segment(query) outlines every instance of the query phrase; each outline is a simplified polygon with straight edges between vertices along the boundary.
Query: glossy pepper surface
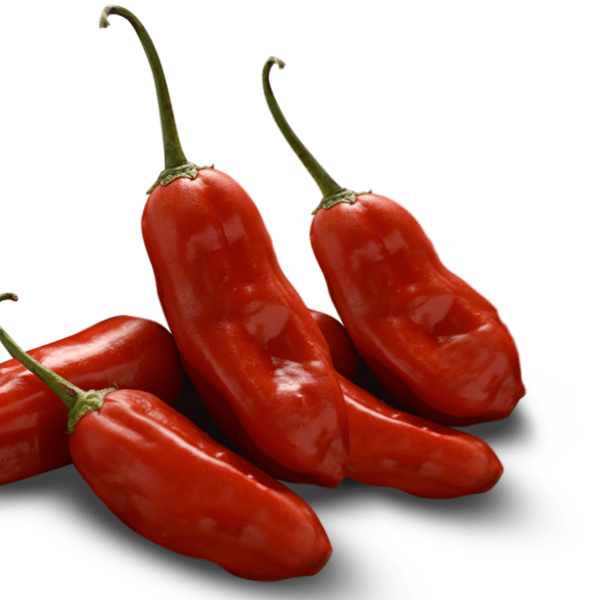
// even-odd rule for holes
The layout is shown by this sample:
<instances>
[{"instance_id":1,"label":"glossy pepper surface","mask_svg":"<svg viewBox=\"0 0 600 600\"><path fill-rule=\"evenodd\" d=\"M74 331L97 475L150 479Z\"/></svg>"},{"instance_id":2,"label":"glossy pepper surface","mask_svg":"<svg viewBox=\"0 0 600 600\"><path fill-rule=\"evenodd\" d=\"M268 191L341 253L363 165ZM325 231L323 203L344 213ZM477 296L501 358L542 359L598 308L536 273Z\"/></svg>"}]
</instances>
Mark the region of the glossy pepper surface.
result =
<instances>
[{"instance_id":1,"label":"glossy pepper surface","mask_svg":"<svg viewBox=\"0 0 600 600\"><path fill-rule=\"evenodd\" d=\"M431 498L451 498L489 491L499 480L503 472L502 464L491 447L482 439L392 407L343 377L339 375L340 384L344 395L348 417L352 464L347 473L348 478L367 484L395 488L417 496Z\"/></svg>"},{"instance_id":2,"label":"glossy pepper surface","mask_svg":"<svg viewBox=\"0 0 600 600\"><path fill-rule=\"evenodd\" d=\"M153 44L138 20L128 11L111 7L104 12L102 24L106 26L109 13L125 17L138 33L152 67L159 98L167 167L150 194L142 218L143 237L156 279L158 294L185 368L215 422L230 438L235 438L253 462L279 479L335 486L343 479L349 459L345 406L326 343L303 301L284 275L278 263L269 234L256 207L244 189L229 176L212 168L199 168L186 161L178 139L164 75Z\"/></svg>"},{"instance_id":3,"label":"glossy pepper surface","mask_svg":"<svg viewBox=\"0 0 600 600\"><path fill-rule=\"evenodd\" d=\"M341 371L350 372L348 358L354 350L342 324L331 316L311 309L330 346L333 361L341 370L337 376L344 396L348 418L352 465L347 472L348 478L370 485L395 488L419 497L442 499L487 492L498 482L503 472L503 466L492 448L483 440L471 435L408 413L389 405L347 379ZM188 409L190 418L215 439L231 448L235 448L235 440L229 440L210 419L207 412L201 410L199 398L188 398L182 409Z\"/></svg>"},{"instance_id":4,"label":"glossy pepper surface","mask_svg":"<svg viewBox=\"0 0 600 600\"><path fill-rule=\"evenodd\" d=\"M310 234L312 248L325 278L331 298L359 354L390 393L408 408L440 423L464 425L507 417L524 394L518 353L512 337L493 306L470 286L443 266L431 242L413 216L397 203L383 196L370 193L357 194L338 185L313 158L292 131L274 99L268 77L271 66L276 62L283 67L281 60L270 58L263 69L264 90L271 111L281 131L320 187L324 197L314 214Z\"/></svg>"},{"instance_id":5,"label":"glossy pepper surface","mask_svg":"<svg viewBox=\"0 0 600 600\"><path fill-rule=\"evenodd\" d=\"M314 574L324 566L331 553L330 543L316 515L304 501L284 486L206 435L188 420L153 394L136 390L110 388L85 392L56 375L32 359L0 327L0 340L10 353L21 361L48 385L69 408L69 449L75 466L96 494L119 519L149 540L181 554L214 562L236 575L244 578L267 581ZM17 298L11 294L2 294L0 300Z\"/></svg>"},{"instance_id":6,"label":"glossy pepper surface","mask_svg":"<svg viewBox=\"0 0 600 600\"><path fill-rule=\"evenodd\" d=\"M352 465L347 472L347 477L366 484L395 488L419 497L436 498L451 498L489 491L499 480L503 472L503 466L492 448L483 440L474 436L408 413L387 404L349 380L357 371L352 366L353 344L343 325L333 317L319 311L311 310L330 348L345 401L348 418Z\"/></svg>"},{"instance_id":7,"label":"glossy pepper surface","mask_svg":"<svg viewBox=\"0 0 600 600\"><path fill-rule=\"evenodd\" d=\"M98 323L74 335L32 350L31 356L60 375L85 388L92 388L115 382L120 386L131 387L158 395L172 405L181 391L183 374L174 340L169 332L161 325L150 320L127 316L117 316ZM71 463L66 432L67 409L44 384L16 360L12 359L0 364L0 485L45 472Z\"/></svg>"}]
</instances>

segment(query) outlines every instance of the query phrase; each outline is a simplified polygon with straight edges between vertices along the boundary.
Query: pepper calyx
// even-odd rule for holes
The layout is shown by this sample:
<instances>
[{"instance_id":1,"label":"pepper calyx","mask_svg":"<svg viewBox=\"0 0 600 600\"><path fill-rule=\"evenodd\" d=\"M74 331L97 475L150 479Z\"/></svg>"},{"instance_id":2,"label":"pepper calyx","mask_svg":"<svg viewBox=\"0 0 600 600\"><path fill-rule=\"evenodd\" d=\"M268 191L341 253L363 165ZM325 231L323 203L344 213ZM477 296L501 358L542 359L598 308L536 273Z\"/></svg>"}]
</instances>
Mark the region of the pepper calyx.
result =
<instances>
[{"instance_id":1,"label":"pepper calyx","mask_svg":"<svg viewBox=\"0 0 600 600\"><path fill-rule=\"evenodd\" d=\"M200 170L214 168L214 164L210 166L199 166L191 162L186 162L176 167L168 168L162 171L155 182L147 192L148 195L159 185L166 186L177 178L184 177L194 180Z\"/></svg>"},{"instance_id":2,"label":"pepper calyx","mask_svg":"<svg viewBox=\"0 0 600 600\"><path fill-rule=\"evenodd\" d=\"M75 402L73 406L69 411L68 416L68 433L72 434L75 426L80 419L88 413L92 411L97 410L103 405L104 398L109 392L117 390L117 386L100 390L91 390L78 394Z\"/></svg>"},{"instance_id":3,"label":"pepper calyx","mask_svg":"<svg viewBox=\"0 0 600 600\"><path fill-rule=\"evenodd\" d=\"M331 195L324 197L319 204L316 209L313 210L311 214L314 215L321 209L328 209L337 204L343 202L349 203L351 204L355 202L357 197L363 194L368 194L372 193L372 189L368 192L362 192L358 193L346 188L342 188L337 192Z\"/></svg>"}]
</instances>

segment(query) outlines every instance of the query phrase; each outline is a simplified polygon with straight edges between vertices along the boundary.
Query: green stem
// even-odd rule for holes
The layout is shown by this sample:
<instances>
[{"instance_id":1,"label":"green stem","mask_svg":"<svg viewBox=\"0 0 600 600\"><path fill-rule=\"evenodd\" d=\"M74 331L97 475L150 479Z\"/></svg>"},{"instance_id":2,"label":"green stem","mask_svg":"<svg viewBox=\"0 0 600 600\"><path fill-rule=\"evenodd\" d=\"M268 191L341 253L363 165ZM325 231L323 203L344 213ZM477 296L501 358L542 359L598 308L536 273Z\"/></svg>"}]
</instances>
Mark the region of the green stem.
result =
<instances>
[{"instance_id":1,"label":"green stem","mask_svg":"<svg viewBox=\"0 0 600 600\"><path fill-rule=\"evenodd\" d=\"M143 25L133 13L123 7L112 5L104 7L100 17L100 28L105 28L109 26L108 16L114 14L122 17L130 23L137 34L148 59L152 72L155 84L159 108L163 141L165 161L165 168L160 174L158 179L148 192L151 192L159 183L166 185L176 178L181 177L195 178L200 167L188 161L183 151L179 138L169 92L164 73L158 54L152 41Z\"/></svg>"},{"instance_id":2,"label":"green stem","mask_svg":"<svg viewBox=\"0 0 600 600\"><path fill-rule=\"evenodd\" d=\"M165 169L173 168L187 162L181 146L176 125L169 92L164 73L158 54L152 41L145 28L136 16L128 10L119 6L111 5L104 8L100 18L100 27L105 28L109 26L108 16L114 14L122 17L130 23L138 36L148 59L154 79L158 100L163 139L165 159Z\"/></svg>"},{"instance_id":3,"label":"green stem","mask_svg":"<svg viewBox=\"0 0 600 600\"><path fill-rule=\"evenodd\" d=\"M290 126L282 112L274 96L269 79L269 75L273 64L277 64L279 68L284 68L285 62L275 57L270 57L264 65L262 75L263 88L266 100L272 115L279 129L304 166L308 171L323 194L324 198L319 208L334 204L341 201L354 202L355 198L355 193L342 187L335 182L299 139Z\"/></svg>"},{"instance_id":4,"label":"green stem","mask_svg":"<svg viewBox=\"0 0 600 600\"><path fill-rule=\"evenodd\" d=\"M97 391L93 390L85 391L64 379L31 357L10 337L0 325L0 341L12 357L22 364L53 391L69 409L68 430L72 432L75 423L90 410L97 410L102 404L105 394L117 388L109 388ZM0 295L0 301L9 300L18 301L17 294L5 293Z\"/></svg>"}]
</instances>

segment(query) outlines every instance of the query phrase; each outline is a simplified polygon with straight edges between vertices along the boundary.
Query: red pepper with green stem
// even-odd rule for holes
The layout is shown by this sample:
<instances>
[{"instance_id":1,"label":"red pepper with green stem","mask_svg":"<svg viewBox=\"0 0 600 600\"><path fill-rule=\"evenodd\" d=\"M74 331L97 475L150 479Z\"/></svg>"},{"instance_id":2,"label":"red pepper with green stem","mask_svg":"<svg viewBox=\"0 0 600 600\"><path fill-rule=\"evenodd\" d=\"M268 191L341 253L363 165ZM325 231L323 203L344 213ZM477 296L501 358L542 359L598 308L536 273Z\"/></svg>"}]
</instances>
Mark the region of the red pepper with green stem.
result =
<instances>
[{"instance_id":1,"label":"red pepper with green stem","mask_svg":"<svg viewBox=\"0 0 600 600\"><path fill-rule=\"evenodd\" d=\"M432 244L414 217L397 203L383 196L370 193L359 194L338 185L314 158L290 128L275 99L269 81L269 73L273 64L283 67L283 62L273 57L266 62L263 71L263 86L268 105L279 129L318 185L324 197L314 213L310 235L313 250L325 278L331 298L359 354L390 393L408 408L434 421L451 425L467 425L507 417L524 394L518 353L512 337L493 306L470 286L443 266Z\"/></svg>"},{"instance_id":2,"label":"red pepper with green stem","mask_svg":"<svg viewBox=\"0 0 600 600\"><path fill-rule=\"evenodd\" d=\"M97 387L114 381L125 387L130 387L158 395L171 405L176 401L182 387L182 369L175 343L171 335L163 326L150 320L127 316L117 316L98 323L76 334L30 351L33 358L82 387ZM53 393L15 359L0 364L0 485L43 473L71 463L65 424L67 416L67 408L57 401Z\"/></svg>"},{"instance_id":3,"label":"red pepper with green stem","mask_svg":"<svg viewBox=\"0 0 600 600\"><path fill-rule=\"evenodd\" d=\"M187 161L180 144L164 74L153 43L135 15L121 7L107 7L101 16L101 27L108 24L107 17L113 13L128 20L138 35L149 60L156 84L163 134L166 167L152 189L142 217L143 238L155 274L158 295L187 372L214 421L254 463L279 479L335 486L343 479L349 460L345 406L326 343L307 307L280 269L271 240L257 208L244 189L229 176L212 168L199 168Z\"/></svg>"},{"instance_id":4,"label":"red pepper with green stem","mask_svg":"<svg viewBox=\"0 0 600 600\"><path fill-rule=\"evenodd\" d=\"M0 326L0 341L14 358L21 362L58 396L68 409L69 450L75 467L98 496L119 519L149 540L178 553L214 562L235 575L250 579L268 581L315 574L325 565L331 553L331 547L324 530L316 515L304 501L284 486L233 452L217 443L168 405L152 394L137 390L112 388L84 391L29 357ZM0 300L18 300L14 294L0 294Z\"/></svg>"}]
</instances>

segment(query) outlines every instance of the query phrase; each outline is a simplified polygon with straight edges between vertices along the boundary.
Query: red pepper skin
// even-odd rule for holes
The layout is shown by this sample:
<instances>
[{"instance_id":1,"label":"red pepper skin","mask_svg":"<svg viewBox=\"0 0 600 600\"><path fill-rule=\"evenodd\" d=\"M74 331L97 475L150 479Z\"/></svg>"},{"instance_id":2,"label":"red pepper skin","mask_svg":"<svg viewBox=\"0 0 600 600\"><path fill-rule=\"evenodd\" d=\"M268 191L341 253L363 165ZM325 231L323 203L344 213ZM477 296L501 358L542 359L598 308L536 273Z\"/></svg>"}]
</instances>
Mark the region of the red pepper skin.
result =
<instances>
[{"instance_id":1,"label":"red pepper skin","mask_svg":"<svg viewBox=\"0 0 600 600\"><path fill-rule=\"evenodd\" d=\"M395 488L416 496L430 498L450 498L486 492L496 484L503 472L502 465L492 448L484 441L474 436L402 411L389 405L347 379L338 370L338 378L344 397L348 419L352 465L345 474L349 478L366 484ZM349 353L353 348L342 324L327 314L312 310L311 313L321 328L330 347L334 364L346 367ZM232 450L235 446L213 422L192 388L181 396L175 406L212 437Z\"/></svg>"},{"instance_id":2,"label":"red pepper skin","mask_svg":"<svg viewBox=\"0 0 600 600\"><path fill-rule=\"evenodd\" d=\"M493 306L470 286L443 266L427 236L412 215L394 201L380 195L360 194L354 203L342 202L316 212L311 227L311 244L325 278L332 300L359 354L388 391L411 410L440 423L455 425L465 425L507 417L525 392L521 377L518 353L512 337Z\"/></svg>"},{"instance_id":3,"label":"red pepper skin","mask_svg":"<svg viewBox=\"0 0 600 600\"><path fill-rule=\"evenodd\" d=\"M159 299L179 350L184 367L215 422L229 436L238 440L247 456L256 464L279 479L335 486L343 479L349 460L347 421L344 402L326 343L310 312L281 270L270 237L255 205L243 188L229 176L212 168L199 167L187 160L180 143L165 76L155 46L140 20L126 8L110 5L101 13L100 27L107 27L109 16L115 14L129 21L139 38L152 70L157 93L165 156L165 167L152 187L142 217L142 234L155 276Z\"/></svg>"},{"instance_id":4,"label":"red pepper skin","mask_svg":"<svg viewBox=\"0 0 600 600\"><path fill-rule=\"evenodd\" d=\"M342 480L349 462L348 434L344 402L325 340L304 302L281 271L268 232L255 205L242 187L227 175L214 169L201 169L194 179L178 178L166 185L158 185L150 195L142 217L142 233L156 279L158 295L181 356L184 367L215 422L256 465L279 479L334 487Z\"/></svg>"},{"instance_id":5,"label":"red pepper skin","mask_svg":"<svg viewBox=\"0 0 600 600\"><path fill-rule=\"evenodd\" d=\"M311 314L318 326L325 339L330 351L333 364L336 371L348 379L352 379L357 372L359 365L359 361L358 356L353 346L352 341L345 327L335 318L325 313L311 309Z\"/></svg>"},{"instance_id":6,"label":"red pepper skin","mask_svg":"<svg viewBox=\"0 0 600 600\"><path fill-rule=\"evenodd\" d=\"M470 434L458 431L397 409L385 403L349 379L357 373L358 360L348 333L337 319L319 311L310 310L322 331L329 346L345 401L348 418L352 464L347 473L348 478L367 484L395 488L416 496L431 498L450 498L489 491L496 484L503 472L503 466L491 447L484 441ZM364 376L361 381L369 381Z\"/></svg>"},{"instance_id":7,"label":"red pepper skin","mask_svg":"<svg viewBox=\"0 0 600 600\"><path fill-rule=\"evenodd\" d=\"M279 129L321 190L323 199L315 211L310 236L313 250L326 280L331 298L358 352L389 393L411 410L444 424L465 425L507 417L525 391L521 379L519 359L513 339L492 305L472 288L442 265L431 243L418 223L405 209L388 198L370 193L358 194L339 185L316 160L292 130L274 97L268 76L274 63L283 69L285 62L270 56L263 68L262 79L266 102Z\"/></svg>"},{"instance_id":8,"label":"red pepper skin","mask_svg":"<svg viewBox=\"0 0 600 600\"><path fill-rule=\"evenodd\" d=\"M78 422L69 438L69 447L75 466L92 489L119 519L143 536L160 545L181 554L214 562L233 574L247 579L269 581L315 574L324 566L331 554L331 545L317 516L303 500L283 485L231 451L214 441L183 416L151 394L129 390L120 390L107 393L101 407L83 416Z\"/></svg>"},{"instance_id":9,"label":"red pepper skin","mask_svg":"<svg viewBox=\"0 0 600 600\"><path fill-rule=\"evenodd\" d=\"M490 446L484 441L474 436L396 409L381 401L339 375L339 379L345 398L349 424L352 465L348 470L347 477L366 484L395 488L416 496L430 498L450 498L485 492L496 484L503 472L502 464Z\"/></svg>"},{"instance_id":10,"label":"red pepper skin","mask_svg":"<svg viewBox=\"0 0 600 600\"><path fill-rule=\"evenodd\" d=\"M383 401L394 406L398 406L398 402L392 397L369 369L364 361L357 354L351 339L345 327L335 318L325 313L310 309L312 314L325 338L330 350L333 363L337 372L356 385Z\"/></svg>"},{"instance_id":11,"label":"red pepper skin","mask_svg":"<svg viewBox=\"0 0 600 600\"><path fill-rule=\"evenodd\" d=\"M133 387L162 396L170 405L176 400L182 387L183 372L173 338L164 327L153 321L127 316L118 316L103 321L71 336L31 351L30 355L43 364L81 387L96 389L114 381L121 387ZM71 463L66 425L68 410L44 384L16 360L12 359L0 364L0 484L5 484L49 471Z\"/></svg>"}]
</instances>

